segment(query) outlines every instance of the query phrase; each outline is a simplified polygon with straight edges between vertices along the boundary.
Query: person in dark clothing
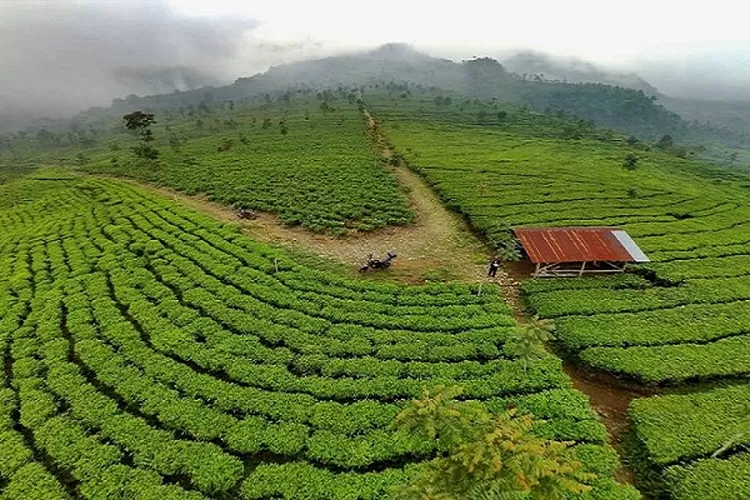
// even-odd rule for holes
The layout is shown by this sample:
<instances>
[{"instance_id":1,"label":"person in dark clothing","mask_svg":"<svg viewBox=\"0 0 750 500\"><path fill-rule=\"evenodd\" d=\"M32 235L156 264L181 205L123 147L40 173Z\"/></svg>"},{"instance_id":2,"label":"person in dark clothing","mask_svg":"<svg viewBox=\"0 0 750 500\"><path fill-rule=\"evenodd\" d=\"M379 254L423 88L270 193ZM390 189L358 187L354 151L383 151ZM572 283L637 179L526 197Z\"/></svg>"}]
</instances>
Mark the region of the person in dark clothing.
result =
<instances>
[{"instance_id":1,"label":"person in dark clothing","mask_svg":"<svg viewBox=\"0 0 750 500\"><path fill-rule=\"evenodd\" d=\"M488 274L488 277L496 277L497 272L501 264L500 259L496 256L495 256L490 263Z\"/></svg>"}]
</instances>

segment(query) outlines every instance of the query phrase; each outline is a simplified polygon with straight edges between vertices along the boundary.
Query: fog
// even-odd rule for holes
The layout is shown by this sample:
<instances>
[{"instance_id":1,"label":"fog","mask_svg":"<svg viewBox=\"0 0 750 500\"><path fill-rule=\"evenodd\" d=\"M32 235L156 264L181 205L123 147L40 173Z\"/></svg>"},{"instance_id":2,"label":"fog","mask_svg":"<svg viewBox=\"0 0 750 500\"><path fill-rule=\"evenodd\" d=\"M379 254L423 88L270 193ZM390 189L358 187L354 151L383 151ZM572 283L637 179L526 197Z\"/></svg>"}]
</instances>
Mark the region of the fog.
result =
<instances>
[{"instance_id":1,"label":"fog","mask_svg":"<svg viewBox=\"0 0 750 500\"><path fill-rule=\"evenodd\" d=\"M26 124L32 118L66 116L92 106L108 105L113 98L135 93L141 95L229 83L239 76L265 70L271 64L294 60L322 53L320 45L312 42L276 43L256 39L253 35L258 23L253 19L234 16L208 18L190 17L175 11L163 0L132 0L123 2L21 1L0 1L0 123Z\"/></svg>"},{"instance_id":2,"label":"fog","mask_svg":"<svg viewBox=\"0 0 750 500\"><path fill-rule=\"evenodd\" d=\"M391 41L406 41L433 55L458 59L487 55L499 58L512 58L515 50L549 53L559 73L569 64L576 75L589 71L637 82L640 76L663 93L674 96L716 99L750 99L750 44L729 39L717 44L702 45L693 39L666 50L653 31L663 22L656 12L643 18L645 29L602 24L601 19L575 15L556 24L540 19L509 22L507 16L525 16L523 11L504 10L505 19L495 19L490 11L482 15L468 8L457 11L439 9L422 22L414 17L425 15L424 6L385 1L382 9L362 14L348 3L245 2L177 0L78 1L70 0L0 0L0 128L28 123L33 118L66 116L92 106L107 105L114 98L134 93L142 95L228 83L241 76L248 76L278 64L367 48ZM677 40L685 30L671 33ZM598 13L593 4L585 8ZM552 3L543 9L558 9ZM224 11L213 7L230 5ZM670 37L668 29L659 36ZM660 50L649 50L649 43Z\"/></svg>"}]
</instances>

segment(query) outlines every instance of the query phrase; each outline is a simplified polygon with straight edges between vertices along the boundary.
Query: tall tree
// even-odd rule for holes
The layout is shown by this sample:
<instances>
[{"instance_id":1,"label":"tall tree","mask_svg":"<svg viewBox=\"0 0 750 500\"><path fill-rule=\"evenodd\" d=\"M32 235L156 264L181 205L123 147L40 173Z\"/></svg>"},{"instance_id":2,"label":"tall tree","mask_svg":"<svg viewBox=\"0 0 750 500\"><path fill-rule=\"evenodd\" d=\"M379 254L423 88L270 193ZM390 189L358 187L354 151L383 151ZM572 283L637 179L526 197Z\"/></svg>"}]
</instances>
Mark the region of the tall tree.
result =
<instances>
[{"instance_id":1,"label":"tall tree","mask_svg":"<svg viewBox=\"0 0 750 500\"><path fill-rule=\"evenodd\" d=\"M144 113L141 111L135 111L123 117L127 129L135 132L142 141L147 142L151 142L153 139L153 135L150 127L156 122L153 114Z\"/></svg>"},{"instance_id":2,"label":"tall tree","mask_svg":"<svg viewBox=\"0 0 750 500\"><path fill-rule=\"evenodd\" d=\"M133 131L139 137L140 141L133 149L134 153L138 156L145 159L157 159L159 151L150 144L154 139L153 134L150 128L156 122L153 114L145 113L141 111L135 111L123 117L127 129Z\"/></svg>"}]
</instances>

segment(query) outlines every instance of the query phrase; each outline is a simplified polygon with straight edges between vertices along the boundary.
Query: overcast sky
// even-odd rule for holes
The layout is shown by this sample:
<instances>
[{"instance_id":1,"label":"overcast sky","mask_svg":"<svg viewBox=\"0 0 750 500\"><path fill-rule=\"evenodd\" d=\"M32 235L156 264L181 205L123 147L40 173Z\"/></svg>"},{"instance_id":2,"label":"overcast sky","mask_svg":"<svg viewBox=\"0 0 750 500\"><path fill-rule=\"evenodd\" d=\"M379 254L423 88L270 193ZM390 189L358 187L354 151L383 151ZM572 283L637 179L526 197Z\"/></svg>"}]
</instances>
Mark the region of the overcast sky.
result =
<instances>
[{"instance_id":1,"label":"overcast sky","mask_svg":"<svg viewBox=\"0 0 750 500\"><path fill-rule=\"evenodd\" d=\"M630 0L626 2L610 2L599 0L542 0L519 2L468 0L453 2L382 0L355 3L347 0L291 1L215 0L170 0L170 5L184 13L197 16L245 15L259 21L258 36L279 41L314 39L341 45L371 46L390 41L400 41L431 48L441 47L451 52L491 50L506 48L530 48L563 55L573 55L600 62L633 62L645 56L684 56L696 50L723 44L750 40L747 30L747 14L750 10L739 0L692 1L674 0Z\"/></svg>"},{"instance_id":2,"label":"overcast sky","mask_svg":"<svg viewBox=\"0 0 750 500\"><path fill-rule=\"evenodd\" d=\"M560 56L577 57L618 69L635 70L665 93L706 96L718 88L721 95L750 94L750 35L746 25L750 8L740 1L632 0L618 3L599 0L543 0L519 2L467 0L452 2L393 0L361 2L333 0L0 0L0 116L43 110L51 114L68 113L132 92L132 85L122 79L122 70L182 66L197 69L223 83L267 69L268 65L372 47L388 42L407 42L431 54L460 59L478 55L500 56L513 50L536 50Z\"/></svg>"}]
</instances>

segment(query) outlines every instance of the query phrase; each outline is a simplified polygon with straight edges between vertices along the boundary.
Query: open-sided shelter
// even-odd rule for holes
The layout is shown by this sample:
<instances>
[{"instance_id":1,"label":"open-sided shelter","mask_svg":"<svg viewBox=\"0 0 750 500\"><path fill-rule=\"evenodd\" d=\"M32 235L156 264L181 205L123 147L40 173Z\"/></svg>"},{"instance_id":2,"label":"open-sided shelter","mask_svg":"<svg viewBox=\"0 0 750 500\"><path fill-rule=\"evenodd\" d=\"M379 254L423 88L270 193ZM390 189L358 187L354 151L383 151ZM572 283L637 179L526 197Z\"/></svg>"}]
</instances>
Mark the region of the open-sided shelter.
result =
<instances>
[{"instance_id":1,"label":"open-sided shelter","mask_svg":"<svg viewBox=\"0 0 750 500\"><path fill-rule=\"evenodd\" d=\"M516 228L514 232L530 261L536 265L534 273L534 277L563 276L579 276L596 273L622 273L629 263L649 262L648 258L626 231L617 228L595 227L569 227L567 228Z\"/></svg>"}]
</instances>

